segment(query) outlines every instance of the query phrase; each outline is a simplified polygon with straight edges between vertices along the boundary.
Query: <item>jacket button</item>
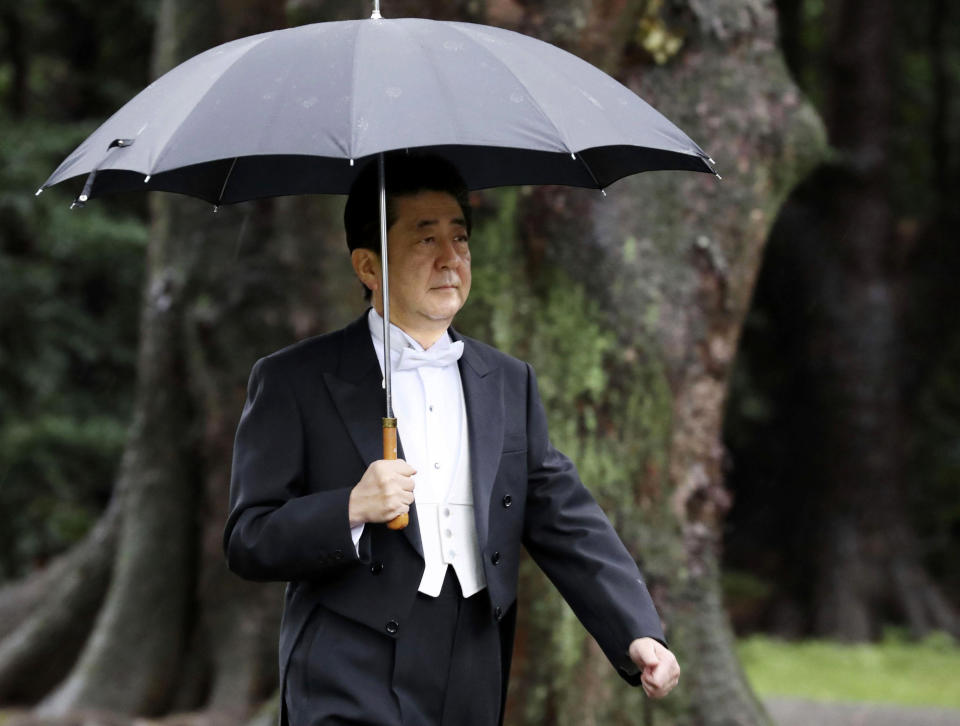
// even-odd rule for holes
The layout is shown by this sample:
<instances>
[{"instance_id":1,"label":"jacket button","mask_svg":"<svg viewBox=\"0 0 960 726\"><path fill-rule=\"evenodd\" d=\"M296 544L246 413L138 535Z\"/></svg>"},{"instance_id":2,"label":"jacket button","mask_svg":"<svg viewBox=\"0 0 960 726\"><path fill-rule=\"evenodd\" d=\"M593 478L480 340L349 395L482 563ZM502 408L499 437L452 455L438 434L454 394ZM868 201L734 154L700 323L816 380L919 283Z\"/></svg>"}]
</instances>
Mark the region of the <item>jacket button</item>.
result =
<instances>
[{"instance_id":1,"label":"jacket button","mask_svg":"<svg viewBox=\"0 0 960 726\"><path fill-rule=\"evenodd\" d=\"M499 551L495 551L492 555L491 557L491 561L494 566L498 565L500 561L501 557Z\"/></svg>"},{"instance_id":2,"label":"jacket button","mask_svg":"<svg viewBox=\"0 0 960 726\"><path fill-rule=\"evenodd\" d=\"M496 606L494 610L494 614L496 619L498 621L502 619L502 610L500 606Z\"/></svg>"},{"instance_id":3,"label":"jacket button","mask_svg":"<svg viewBox=\"0 0 960 726\"><path fill-rule=\"evenodd\" d=\"M508 494L503 497L502 502L503 508L507 508L511 507L512 503L512 496Z\"/></svg>"},{"instance_id":4,"label":"jacket button","mask_svg":"<svg viewBox=\"0 0 960 726\"><path fill-rule=\"evenodd\" d=\"M398 622L394 620L389 620L386 624L385 628L388 633L392 635L396 634L398 632L399 626Z\"/></svg>"},{"instance_id":5,"label":"jacket button","mask_svg":"<svg viewBox=\"0 0 960 726\"><path fill-rule=\"evenodd\" d=\"M344 556L344 552L340 549L336 549L334 555L335 559L338 560L342 560Z\"/></svg>"},{"instance_id":6,"label":"jacket button","mask_svg":"<svg viewBox=\"0 0 960 726\"><path fill-rule=\"evenodd\" d=\"M383 562L378 560L373 562L370 566L370 572L374 575L379 575L384 568Z\"/></svg>"}]
</instances>

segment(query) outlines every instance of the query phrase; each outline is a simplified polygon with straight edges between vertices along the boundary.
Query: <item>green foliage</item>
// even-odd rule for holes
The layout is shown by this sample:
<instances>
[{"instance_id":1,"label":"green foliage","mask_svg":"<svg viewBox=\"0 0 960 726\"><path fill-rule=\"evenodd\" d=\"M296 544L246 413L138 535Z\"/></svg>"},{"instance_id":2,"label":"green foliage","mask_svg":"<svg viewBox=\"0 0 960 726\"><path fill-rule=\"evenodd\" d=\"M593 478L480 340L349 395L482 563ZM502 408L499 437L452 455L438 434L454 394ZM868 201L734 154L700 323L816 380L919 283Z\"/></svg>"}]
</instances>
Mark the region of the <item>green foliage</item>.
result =
<instances>
[{"instance_id":1,"label":"green foliage","mask_svg":"<svg viewBox=\"0 0 960 726\"><path fill-rule=\"evenodd\" d=\"M9 142L0 149L0 427L0 518L4 523L0 537L0 579L11 577L69 545L84 533L104 505L111 488L113 470L122 447L133 387L138 308L146 234L144 221L128 213L118 215L100 203L70 212L68 195L55 189L37 198L33 192L60 159L91 130L89 124L26 123L0 117L0 134Z\"/></svg>"},{"instance_id":2,"label":"green foliage","mask_svg":"<svg viewBox=\"0 0 960 726\"><path fill-rule=\"evenodd\" d=\"M109 498L116 464L125 440L134 384L139 305L147 231L144 199L116 199L70 212L69 205L82 179L35 197L34 192L60 162L102 121L147 82L156 1L123 0L95 5L75 0L38 0L28 3L5 3L1 13L4 21L0 41L0 257L0 523L0 580L16 576L82 537Z\"/></svg>"},{"instance_id":3,"label":"green foliage","mask_svg":"<svg viewBox=\"0 0 960 726\"><path fill-rule=\"evenodd\" d=\"M956 687L956 678L960 670L960 649L949 636L937 633L918 643L909 642L895 633L889 633L880 644L847 645L823 641L786 642L761 636L753 636L740 642L738 652L751 683L761 696L790 696L829 701L860 701L893 703L912 706L933 706L960 708L960 691Z\"/></svg>"}]
</instances>

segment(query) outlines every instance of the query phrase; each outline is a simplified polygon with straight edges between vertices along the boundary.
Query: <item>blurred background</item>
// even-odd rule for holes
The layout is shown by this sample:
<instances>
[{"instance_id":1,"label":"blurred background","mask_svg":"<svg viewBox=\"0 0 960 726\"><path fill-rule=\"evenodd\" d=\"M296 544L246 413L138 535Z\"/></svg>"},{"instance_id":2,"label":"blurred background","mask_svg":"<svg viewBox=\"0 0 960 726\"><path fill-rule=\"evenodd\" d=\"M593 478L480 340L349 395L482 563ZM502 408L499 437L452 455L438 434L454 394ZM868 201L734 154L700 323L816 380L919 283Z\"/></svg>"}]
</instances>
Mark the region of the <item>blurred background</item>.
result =
<instances>
[{"instance_id":1,"label":"blurred background","mask_svg":"<svg viewBox=\"0 0 960 726\"><path fill-rule=\"evenodd\" d=\"M536 569L525 563L507 723L809 724L809 702L892 703L871 722L959 723L960 557L960 251L956 243L960 181L960 9L945 0L776 0L623 0L460 2L384 2L383 15L465 20L508 27L558 44L602 67L663 111L713 155L724 180L649 174L615 183L606 199L582 190L527 188L475 193L474 291L457 327L535 364L558 447L570 454L641 563L686 673L677 695L654 708L625 688ZM78 187L33 193L74 146L150 80L189 56L232 38L308 22L366 17L370 4L299 0L137 1L3 0L0 50L0 720L47 722L94 709L106 720L188 713L206 724L271 719L276 705L275 649L281 589L238 581L226 571L219 551L234 429L244 400L246 375L257 358L298 339L340 327L365 310L340 231L343 198L284 198L222 208L160 194L104 198L70 212ZM863 716L848 706L834 714L841 724Z\"/></svg>"}]
</instances>

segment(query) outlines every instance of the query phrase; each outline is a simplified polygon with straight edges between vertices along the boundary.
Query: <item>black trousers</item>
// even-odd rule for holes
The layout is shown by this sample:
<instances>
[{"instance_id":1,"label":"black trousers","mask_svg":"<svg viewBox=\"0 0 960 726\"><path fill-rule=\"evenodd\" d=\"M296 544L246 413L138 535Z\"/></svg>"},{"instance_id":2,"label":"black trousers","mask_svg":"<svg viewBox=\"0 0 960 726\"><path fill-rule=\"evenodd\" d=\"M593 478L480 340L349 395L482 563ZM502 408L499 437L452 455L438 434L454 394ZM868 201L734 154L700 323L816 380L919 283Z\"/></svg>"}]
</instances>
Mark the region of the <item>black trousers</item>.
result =
<instances>
[{"instance_id":1,"label":"black trousers","mask_svg":"<svg viewBox=\"0 0 960 726\"><path fill-rule=\"evenodd\" d=\"M499 635L486 590L464 599L453 569L449 568L439 597L433 598L419 594L409 616L400 626L396 640L321 607L312 616L291 655L284 695L290 726L496 726L499 720L502 679Z\"/></svg>"}]
</instances>

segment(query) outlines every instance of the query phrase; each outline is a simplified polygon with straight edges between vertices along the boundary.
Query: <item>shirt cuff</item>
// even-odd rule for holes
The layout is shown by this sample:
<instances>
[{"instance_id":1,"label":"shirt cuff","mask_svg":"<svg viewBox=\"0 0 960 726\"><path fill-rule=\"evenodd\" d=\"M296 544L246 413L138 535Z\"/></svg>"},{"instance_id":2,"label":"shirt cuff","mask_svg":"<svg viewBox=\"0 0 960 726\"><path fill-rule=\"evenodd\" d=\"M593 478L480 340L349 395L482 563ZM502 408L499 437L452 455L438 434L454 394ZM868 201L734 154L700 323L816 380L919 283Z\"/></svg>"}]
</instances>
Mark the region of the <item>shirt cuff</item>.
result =
<instances>
[{"instance_id":1,"label":"shirt cuff","mask_svg":"<svg viewBox=\"0 0 960 726\"><path fill-rule=\"evenodd\" d=\"M353 543L357 552L357 556L359 557L359 542L363 532L365 524L361 523L351 528L351 534Z\"/></svg>"}]
</instances>

